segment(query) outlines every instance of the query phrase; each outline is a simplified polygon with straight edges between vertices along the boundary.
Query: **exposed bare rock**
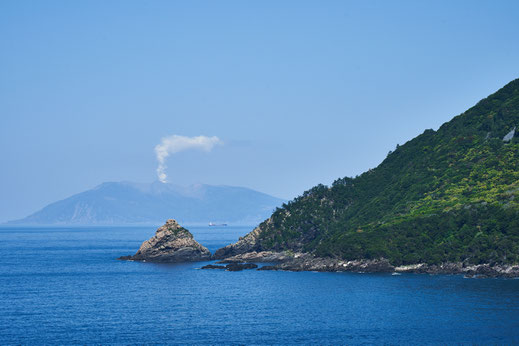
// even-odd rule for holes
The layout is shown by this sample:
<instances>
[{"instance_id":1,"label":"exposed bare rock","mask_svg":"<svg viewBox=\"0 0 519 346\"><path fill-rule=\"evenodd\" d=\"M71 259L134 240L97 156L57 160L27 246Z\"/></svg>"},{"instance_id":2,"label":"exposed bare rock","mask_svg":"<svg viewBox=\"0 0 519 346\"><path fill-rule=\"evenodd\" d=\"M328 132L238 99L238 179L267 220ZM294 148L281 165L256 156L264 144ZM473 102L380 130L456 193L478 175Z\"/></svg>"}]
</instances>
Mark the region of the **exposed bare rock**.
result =
<instances>
[{"instance_id":1,"label":"exposed bare rock","mask_svg":"<svg viewBox=\"0 0 519 346\"><path fill-rule=\"evenodd\" d=\"M261 232L260 226L256 228L245 236L244 237L240 237L238 242L226 246L217 250L216 251L213 257L215 259L225 259L234 256L251 252L255 252L259 250L259 245L258 238Z\"/></svg>"},{"instance_id":2,"label":"exposed bare rock","mask_svg":"<svg viewBox=\"0 0 519 346\"><path fill-rule=\"evenodd\" d=\"M209 250L195 241L192 234L186 229L182 227L174 220L170 219L164 225L157 229L155 236L143 242L136 254L132 256L124 256L118 259L125 260L129 260L155 262L190 262L210 260L211 256Z\"/></svg>"},{"instance_id":3,"label":"exposed bare rock","mask_svg":"<svg viewBox=\"0 0 519 346\"><path fill-rule=\"evenodd\" d=\"M229 271L240 271L248 269L254 269L259 267L255 264L251 263L231 263L227 265L226 266L226 270Z\"/></svg>"},{"instance_id":4,"label":"exposed bare rock","mask_svg":"<svg viewBox=\"0 0 519 346\"><path fill-rule=\"evenodd\" d=\"M234 256L228 257L216 263L232 263L255 262L267 262L271 263L287 261L298 257L302 255L298 253L294 254L288 251L282 252L263 251L259 252L254 251L246 253L236 255Z\"/></svg>"},{"instance_id":5,"label":"exposed bare rock","mask_svg":"<svg viewBox=\"0 0 519 346\"><path fill-rule=\"evenodd\" d=\"M361 260L347 261L331 258L324 258L316 257L310 254L304 254L300 256L273 266L267 266L260 268L263 270L275 270L298 271L309 271L332 272L339 272L343 271L354 272L394 272L394 267L385 259Z\"/></svg>"},{"instance_id":6,"label":"exposed bare rock","mask_svg":"<svg viewBox=\"0 0 519 346\"><path fill-rule=\"evenodd\" d=\"M442 274L461 274L470 277L486 278L487 277L506 277L510 278L515 277L519 277L519 265L498 265L484 264L472 265L460 262L451 263L451 261L437 265L428 265L424 263L419 264L396 267L395 272Z\"/></svg>"},{"instance_id":7,"label":"exposed bare rock","mask_svg":"<svg viewBox=\"0 0 519 346\"><path fill-rule=\"evenodd\" d=\"M317 257L309 253L293 252L289 250L277 252L271 251L255 251L258 247L257 240L260 230L256 229L245 237L241 238L237 243L229 245L217 251L219 263L235 263L256 262L273 263L273 265L263 266L257 270L309 271L332 272L353 272L412 273L435 274L458 274L470 277L484 278L491 277L519 277L519 265L506 265L486 264L472 265L460 262L447 262L435 265L429 265L425 263L398 266L394 266L386 259L361 259L348 261L336 258L327 258Z\"/></svg>"},{"instance_id":8,"label":"exposed bare rock","mask_svg":"<svg viewBox=\"0 0 519 346\"><path fill-rule=\"evenodd\" d=\"M436 265L429 265L425 263L397 266L393 266L388 260L383 258L377 259L363 259L347 261L342 259L317 257L308 253L295 253L291 251L274 252L270 251L252 251L234 255L223 259L216 263L242 264L246 262L273 263L275 264L263 266L257 270L307 271L334 272L397 273L447 274L457 274L464 275L468 277L485 278L492 277L505 277L510 278L519 277L519 265L497 265L487 264L471 265L466 263L458 262L453 263L449 262Z\"/></svg>"},{"instance_id":9,"label":"exposed bare rock","mask_svg":"<svg viewBox=\"0 0 519 346\"><path fill-rule=\"evenodd\" d=\"M203 266L201 269L223 269L229 271L239 271L247 269L254 269L259 267L256 264L252 263L238 263L232 262L234 263L230 263L225 266L213 265L211 264Z\"/></svg>"},{"instance_id":10,"label":"exposed bare rock","mask_svg":"<svg viewBox=\"0 0 519 346\"><path fill-rule=\"evenodd\" d=\"M516 131L516 127L514 127L511 131L504 136L502 140L504 141L502 142L510 142L514 136Z\"/></svg>"},{"instance_id":11,"label":"exposed bare rock","mask_svg":"<svg viewBox=\"0 0 519 346\"><path fill-rule=\"evenodd\" d=\"M501 277L510 278L519 277L519 265L498 265L484 264L472 265L460 262L448 262L437 265L430 265L423 263L394 267L385 259L359 260L347 261L330 258L323 258L315 257L310 254L302 254L297 258L289 259L275 265L263 266L258 270L275 270L298 271L349 272L378 272L387 273L391 272L402 273L443 274L458 274L470 277L480 278Z\"/></svg>"},{"instance_id":12,"label":"exposed bare rock","mask_svg":"<svg viewBox=\"0 0 519 346\"><path fill-rule=\"evenodd\" d=\"M227 268L224 266L216 265L208 264L210 265L206 265L202 267L200 268L202 269L221 269L225 270Z\"/></svg>"}]
</instances>

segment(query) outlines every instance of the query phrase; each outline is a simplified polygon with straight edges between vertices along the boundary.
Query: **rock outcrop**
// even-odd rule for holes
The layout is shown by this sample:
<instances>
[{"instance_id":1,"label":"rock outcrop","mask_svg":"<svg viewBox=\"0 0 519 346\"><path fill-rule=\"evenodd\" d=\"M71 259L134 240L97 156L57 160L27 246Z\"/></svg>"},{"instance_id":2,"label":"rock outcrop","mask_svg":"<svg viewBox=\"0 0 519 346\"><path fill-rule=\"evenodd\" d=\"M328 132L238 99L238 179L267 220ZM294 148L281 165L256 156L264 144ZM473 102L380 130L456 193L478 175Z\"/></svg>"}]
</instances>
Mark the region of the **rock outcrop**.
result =
<instances>
[{"instance_id":1,"label":"rock outcrop","mask_svg":"<svg viewBox=\"0 0 519 346\"><path fill-rule=\"evenodd\" d=\"M250 269L255 269L259 266L253 263L230 263L225 266L215 265L210 264L202 267L201 269L224 269L227 271L240 271Z\"/></svg>"},{"instance_id":2,"label":"rock outcrop","mask_svg":"<svg viewBox=\"0 0 519 346\"><path fill-rule=\"evenodd\" d=\"M225 270L226 268L226 266L219 265L215 265L210 264L206 265L200 268L203 269L220 269Z\"/></svg>"},{"instance_id":3,"label":"rock outcrop","mask_svg":"<svg viewBox=\"0 0 519 346\"><path fill-rule=\"evenodd\" d=\"M366 259L347 261L330 258L323 258L315 257L310 254L297 254L294 258L282 260L281 262L274 265L262 266L259 270L309 271L332 272L352 272L375 273L408 273L425 274L464 275L465 277L482 278L492 278L496 277L509 278L515 278L519 277L519 265L501 265L481 264L475 265L459 262L454 263L448 262L436 265L430 265L423 263L395 267L389 263L387 259Z\"/></svg>"},{"instance_id":4,"label":"rock outcrop","mask_svg":"<svg viewBox=\"0 0 519 346\"><path fill-rule=\"evenodd\" d=\"M504 141L502 142L510 142L513 138L515 134L516 130L516 127L514 127L509 133L504 136L502 140Z\"/></svg>"},{"instance_id":5,"label":"rock outcrop","mask_svg":"<svg viewBox=\"0 0 519 346\"><path fill-rule=\"evenodd\" d=\"M217 250L216 251L213 257L215 259L225 259L230 257L252 252L259 251L259 245L258 238L261 232L260 226L256 228L245 236L239 238L238 242L226 246Z\"/></svg>"},{"instance_id":6,"label":"rock outcrop","mask_svg":"<svg viewBox=\"0 0 519 346\"><path fill-rule=\"evenodd\" d=\"M305 271L333 272L391 273L444 274L450 275L455 274L478 278L489 278L494 277L515 278L519 277L519 265L480 264L476 265L459 262L453 263L449 262L433 265L422 263L398 266L393 266L388 260L383 258L375 259L343 260L335 258L324 258L315 256L309 253L286 251L277 252L269 251L253 251L236 254L237 249L244 250L246 244L253 244L249 238L236 247L238 243L227 246L220 253L229 253L234 255L222 258L216 264L229 264L225 266L213 266L222 269L231 270L227 267L234 265L242 265L247 262L268 263L269 265L261 266L258 270Z\"/></svg>"},{"instance_id":7,"label":"rock outcrop","mask_svg":"<svg viewBox=\"0 0 519 346\"><path fill-rule=\"evenodd\" d=\"M132 256L125 256L118 258L121 260L130 260L139 261L172 263L177 262L186 262L205 261L211 259L211 254L209 250L194 240L193 235L186 229L182 227L174 220L170 219L164 225L157 229L155 236L143 242L136 254Z\"/></svg>"},{"instance_id":8,"label":"rock outcrop","mask_svg":"<svg viewBox=\"0 0 519 346\"><path fill-rule=\"evenodd\" d=\"M513 278L519 277L519 265L480 264L474 265L458 262L453 263L448 262L436 265L430 265L423 263L419 264L395 267L395 272L400 273L417 273L440 274L460 274L467 277L486 278L496 277Z\"/></svg>"},{"instance_id":9,"label":"rock outcrop","mask_svg":"<svg viewBox=\"0 0 519 346\"><path fill-rule=\"evenodd\" d=\"M259 252L253 251L245 253L236 255L222 259L218 263L232 263L255 262L261 262L274 263L285 262L291 260L300 256L299 252L295 254L288 251L281 252L263 251Z\"/></svg>"},{"instance_id":10,"label":"rock outcrop","mask_svg":"<svg viewBox=\"0 0 519 346\"><path fill-rule=\"evenodd\" d=\"M286 258L277 264L262 267L261 270L273 270L296 271L308 271L331 272L363 272L367 273L384 272L394 272L394 267L385 259L359 260L347 261L331 258L324 258L316 257L310 254L301 253L293 254L293 257L288 259Z\"/></svg>"}]
</instances>

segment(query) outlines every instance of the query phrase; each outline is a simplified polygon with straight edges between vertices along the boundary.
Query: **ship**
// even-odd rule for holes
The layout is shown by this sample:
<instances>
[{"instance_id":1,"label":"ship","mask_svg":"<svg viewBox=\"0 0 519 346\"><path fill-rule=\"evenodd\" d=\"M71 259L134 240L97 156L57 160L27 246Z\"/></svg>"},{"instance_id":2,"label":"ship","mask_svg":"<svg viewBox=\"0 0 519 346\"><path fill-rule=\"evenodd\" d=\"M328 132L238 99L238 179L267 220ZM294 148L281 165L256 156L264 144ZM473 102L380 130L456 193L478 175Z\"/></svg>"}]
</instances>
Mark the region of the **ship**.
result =
<instances>
[{"instance_id":1,"label":"ship","mask_svg":"<svg viewBox=\"0 0 519 346\"><path fill-rule=\"evenodd\" d=\"M218 223L209 222L208 226L209 225L211 227L216 227L214 226L223 227L228 225L226 223L216 224Z\"/></svg>"}]
</instances>

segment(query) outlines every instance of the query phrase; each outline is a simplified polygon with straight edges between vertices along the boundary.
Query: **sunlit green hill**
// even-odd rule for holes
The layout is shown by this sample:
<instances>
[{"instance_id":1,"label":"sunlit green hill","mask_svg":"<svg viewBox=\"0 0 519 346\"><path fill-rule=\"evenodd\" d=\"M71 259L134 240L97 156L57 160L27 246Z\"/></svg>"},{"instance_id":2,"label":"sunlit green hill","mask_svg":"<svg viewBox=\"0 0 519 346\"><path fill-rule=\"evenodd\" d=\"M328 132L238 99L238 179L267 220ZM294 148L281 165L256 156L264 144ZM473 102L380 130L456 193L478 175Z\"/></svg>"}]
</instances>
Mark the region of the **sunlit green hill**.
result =
<instances>
[{"instance_id":1,"label":"sunlit green hill","mask_svg":"<svg viewBox=\"0 0 519 346\"><path fill-rule=\"evenodd\" d=\"M336 180L331 187L318 185L276 211L269 222L263 222L257 249L288 249L347 259L374 258L387 257L394 265L421 262L436 263L445 261L492 262L519 262L519 139L515 135L519 120L519 78L462 114L445 123L437 131L429 130L392 151L379 166L355 178L344 178Z\"/></svg>"}]
</instances>

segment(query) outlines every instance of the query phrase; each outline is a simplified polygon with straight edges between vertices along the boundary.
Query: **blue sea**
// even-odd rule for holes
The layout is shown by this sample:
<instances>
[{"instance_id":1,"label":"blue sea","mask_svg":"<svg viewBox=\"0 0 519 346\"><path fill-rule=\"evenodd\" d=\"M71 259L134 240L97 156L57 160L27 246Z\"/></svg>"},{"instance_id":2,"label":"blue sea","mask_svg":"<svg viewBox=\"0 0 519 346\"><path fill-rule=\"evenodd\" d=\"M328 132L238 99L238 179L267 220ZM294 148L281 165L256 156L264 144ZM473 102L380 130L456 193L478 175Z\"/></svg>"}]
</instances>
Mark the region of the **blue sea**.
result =
<instances>
[{"instance_id":1,"label":"blue sea","mask_svg":"<svg viewBox=\"0 0 519 346\"><path fill-rule=\"evenodd\" d=\"M197 269L207 263L159 264L119 261L116 257L135 253L142 241L154 235L154 227L27 228L3 226L0 230L0 344L318 344L323 345L388 343L393 344L506 344L519 343L519 280L505 279L466 279L461 276L407 274L396 276L385 274L248 271L232 272ZM212 251L231 242L250 231L252 227L190 227L196 239Z\"/></svg>"}]
</instances>

